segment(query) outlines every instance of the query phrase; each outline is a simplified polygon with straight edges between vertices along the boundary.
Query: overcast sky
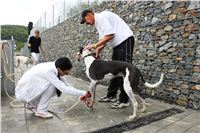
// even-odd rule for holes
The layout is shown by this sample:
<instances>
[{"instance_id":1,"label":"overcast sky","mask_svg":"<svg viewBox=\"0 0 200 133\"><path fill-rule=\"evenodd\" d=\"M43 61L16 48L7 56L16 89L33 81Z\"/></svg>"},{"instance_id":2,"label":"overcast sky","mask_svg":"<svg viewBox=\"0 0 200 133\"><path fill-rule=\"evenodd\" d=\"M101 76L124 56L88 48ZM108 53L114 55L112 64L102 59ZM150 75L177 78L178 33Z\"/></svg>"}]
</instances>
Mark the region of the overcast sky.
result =
<instances>
[{"instance_id":1,"label":"overcast sky","mask_svg":"<svg viewBox=\"0 0 200 133\"><path fill-rule=\"evenodd\" d=\"M0 0L0 25L9 24L19 25L23 25L27 26L29 21L31 21L35 24L40 17L49 7L53 5L53 3L59 2L63 2L64 0ZM76 1L74 0L65 0L67 2L72 1Z\"/></svg>"}]
</instances>

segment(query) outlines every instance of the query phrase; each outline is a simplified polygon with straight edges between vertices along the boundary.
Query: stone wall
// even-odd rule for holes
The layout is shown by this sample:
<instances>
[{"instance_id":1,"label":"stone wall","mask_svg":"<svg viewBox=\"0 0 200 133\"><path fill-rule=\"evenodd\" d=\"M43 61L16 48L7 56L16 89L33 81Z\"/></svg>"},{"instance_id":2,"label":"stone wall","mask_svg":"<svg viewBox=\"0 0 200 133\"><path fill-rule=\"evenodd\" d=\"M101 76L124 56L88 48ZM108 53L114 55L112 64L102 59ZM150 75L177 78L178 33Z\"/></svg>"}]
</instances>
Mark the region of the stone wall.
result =
<instances>
[{"instance_id":1,"label":"stone wall","mask_svg":"<svg viewBox=\"0 0 200 133\"><path fill-rule=\"evenodd\" d=\"M155 82L159 79L161 72L165 73L164 83L157 89L149 89L142 86L140 88L145 88L142 92L148 96L159 99L163 99L181 105L196 109L200 109L200 31L200 4L197 0L192 2L186 1L181 1L167 2L161 1L157 2L153 1L133 1L125 2L120 1L116 2L105 2L90 8L97 12L108 10L114 12L124 19L131 28L133 30L136 42L134 48L134 63L142 72L146 80L151 83ZM79 18L80 14L79 14L52 28L47 30L41 34L43 45L47 55L44 61L50 61L62 56L67 56L72 60L74 67L73 76L80 77L83 79L88 80L84 72L84 67L83 62L78 62L74 59L80 45L86 45L88 41L95 42L99 38L94 27L81 25L79 23ZM112 53L111 48L105 48L101 55L101 58L109 60Z\"/></svg>"}]
</instances>

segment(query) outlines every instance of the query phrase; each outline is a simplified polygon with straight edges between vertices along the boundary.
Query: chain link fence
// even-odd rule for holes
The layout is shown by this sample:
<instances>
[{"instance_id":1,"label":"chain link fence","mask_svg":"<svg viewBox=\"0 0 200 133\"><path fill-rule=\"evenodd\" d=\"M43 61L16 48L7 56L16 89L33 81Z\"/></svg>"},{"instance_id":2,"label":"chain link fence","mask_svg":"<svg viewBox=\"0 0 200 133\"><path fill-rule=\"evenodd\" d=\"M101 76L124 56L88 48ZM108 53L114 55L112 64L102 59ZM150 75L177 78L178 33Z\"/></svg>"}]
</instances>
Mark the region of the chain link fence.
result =
<instances>
[{"instance_id":1,"label":"chain link fence","mask_svg":"<svg viewBox=\"0 0 200 133\"><path fill-rule=\"evenodd\" d=\"M43 13L40 18L36 23L31 31L31 35L33 35L35 30L37 29L38 30L41 32L42 32L57 25L70 18L76 15L82 11L83 10L88 8L93 5L99 4L103 1L99 0L66 0L62 0L58 2L55 2L52 6L48 8L48 10Z\"/></svg>"}]
</instances>

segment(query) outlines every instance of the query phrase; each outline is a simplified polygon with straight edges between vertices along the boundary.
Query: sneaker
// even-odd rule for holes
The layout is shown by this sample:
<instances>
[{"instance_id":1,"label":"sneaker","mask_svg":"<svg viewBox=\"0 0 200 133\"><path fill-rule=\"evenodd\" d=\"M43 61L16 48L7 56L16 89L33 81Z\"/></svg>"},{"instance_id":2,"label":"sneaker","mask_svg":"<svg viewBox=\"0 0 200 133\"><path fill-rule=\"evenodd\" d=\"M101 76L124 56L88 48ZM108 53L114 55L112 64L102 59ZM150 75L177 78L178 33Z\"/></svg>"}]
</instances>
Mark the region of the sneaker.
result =
<instances>
[{"instance_id":1,"label":"sneaker","mask_svg":"<svg viewBox=\"0 0 200 133\"><path fill-rule=\"evenodd\" d=\"M117 101L112 104L112 105L116 106L120 104L120 103L121 102Z\"/></svg>"},{"instance_id":2,"label":"sneaker","mask_svg":"<svg viewBox=\"0 0 200 133\"><path fill-rule=\"evenodd\" d=\"M34 113L36 113L37 112L34 106L33 107L30 103L26 103L24 106L25 108L33 112Z\"/></svg>"},{"instance_id":3,"label":"sneaker","mask_svg":"<svg viewBox=\"0 0 200 133\"><path fill-rule=\"evenodd\" d=\"M116 97L110 97L104 96L99 98L99 102L116 102L117 101Z\"/></svg>"},{"instance_id":4,"label":"sneaker","mask_svg":"<svg viewBox=\"0 0 200 133\"><path fill-rule=\"evenodd\" d=\"M122 103L118 101L112 104L112 108L113 108L117 109L126 107L130 106L130 102L124 103Z\"/></svg>"},{"instance_id":5,"label":"sneaker","mask_svg":"<svg viewBox=\"0 0 200 133\"><path fill-rule=\"evenodd\" d=\"M36 112L35 115L36 116L43 118L53 118L53 115L51 113L47 112Z\"/></svg>"}]
</instances>

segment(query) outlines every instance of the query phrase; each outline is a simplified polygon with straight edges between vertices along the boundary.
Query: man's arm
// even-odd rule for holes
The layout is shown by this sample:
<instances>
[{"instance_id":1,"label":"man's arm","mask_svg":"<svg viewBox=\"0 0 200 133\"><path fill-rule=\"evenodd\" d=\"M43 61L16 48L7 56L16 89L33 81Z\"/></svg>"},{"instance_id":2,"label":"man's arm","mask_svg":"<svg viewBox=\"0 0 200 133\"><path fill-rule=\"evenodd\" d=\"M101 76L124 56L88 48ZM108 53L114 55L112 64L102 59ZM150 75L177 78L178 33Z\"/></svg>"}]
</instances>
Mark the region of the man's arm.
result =
<instances>
[{"instance_id":1,"label":"man's arm","mask_svg":"<svg viewBox=\"0 0 200 133\"><path fill-rule=\"evenodd\" d=\"M42 47L41 42L39 47L42 52L43 54L44 52L44 51Z\"/></svg>"},{"instance_id":2,"label":"man's arm","mask_svg":"<svg viewBox=\"0 0 200 133\"><path fill-rule=\"evenodd\" d=\"M57 78L57 77L54 72L50 71L49 72L48 71L46 75L45 75L47 80L55 87L62 92L68 94L76 96L82 96L86 94L86 91L79 90L75 88L69 84L65 82L65 83Z\"/></svg>"},{"instance_id":3,"label":"man's arm","mask_svg":"<svg viewBox=\"0 0 200 133\"><path fill-rule=\"evenodd\" d=\"M111 35L106 35L95 44L88 45L83 49L89 49L96 48L96 56L97 58L99 54L102 49L106 46L107 42L108 42L114 38L114 34L109 34Z\"/></svg>"},{"instance_id":4,"label":"man's arm","mask_svg":"<svg viewBox=\"0 0 200 133\"><path fill-rule=\"evenodd\" d=\"M106 46L107 42L108 42L113 39L114 35L115 34L110 34L112 35L107 35L105 36L95 44L93 44L93 47L97 47L96 48L96 59L98 57L101 50ZM97 46L95 46L95 45L96 45Z\"/></svg>"},{"instance_id":5,"label":"man's arm","mask_svg":"<svg viewBox=\"0 0 200 133\"><path fill-rule=\"evenodd\" d=\"M99 21L101 22L100 29L102 29L98 32L101 32L98 34L102 33L100 34L103 35L103 39L102 37L96 44L89 45L85 47L85 49L89 49L96 48L96 57L98 57L99 52L105 47L107 42L108 42L114 38L115 32L112 25L110 23L107 18L103 17L105 18L103 18Z\"/></svg>"},{"instance_id":6,"label":"man's arm","mask_svg":"<svg viewBox=\"0 0 200 133\"><path fill-rule=\"evenodd\" d=\"M42 47L41 40L40 36L39 38L40 39L40 43L39 47L42 53L44 53L44 51Z\"/></svg>"},{"instance_id":7,"label":"man's arm","mask_svg":"<svg viewBox=\"0 0 200 133\"><path fill-rule=\"evenodd\" d=\"M28 44L28 48L31 48L31 44L29 42Z\"/></svg>"},{"instance_id":8,"label":"man's arm","mask_svg":"<svg viewBox=\"0 0 200 133\"><path fill-rule=\"evenodd\" d=\"M111 35L106 35L95 44L93 44L93 47L97 47L95 48L100 47L105 47L106 43L108 42L114 38L114 34L109 34Z\"/></svg>"}]
</instances>

